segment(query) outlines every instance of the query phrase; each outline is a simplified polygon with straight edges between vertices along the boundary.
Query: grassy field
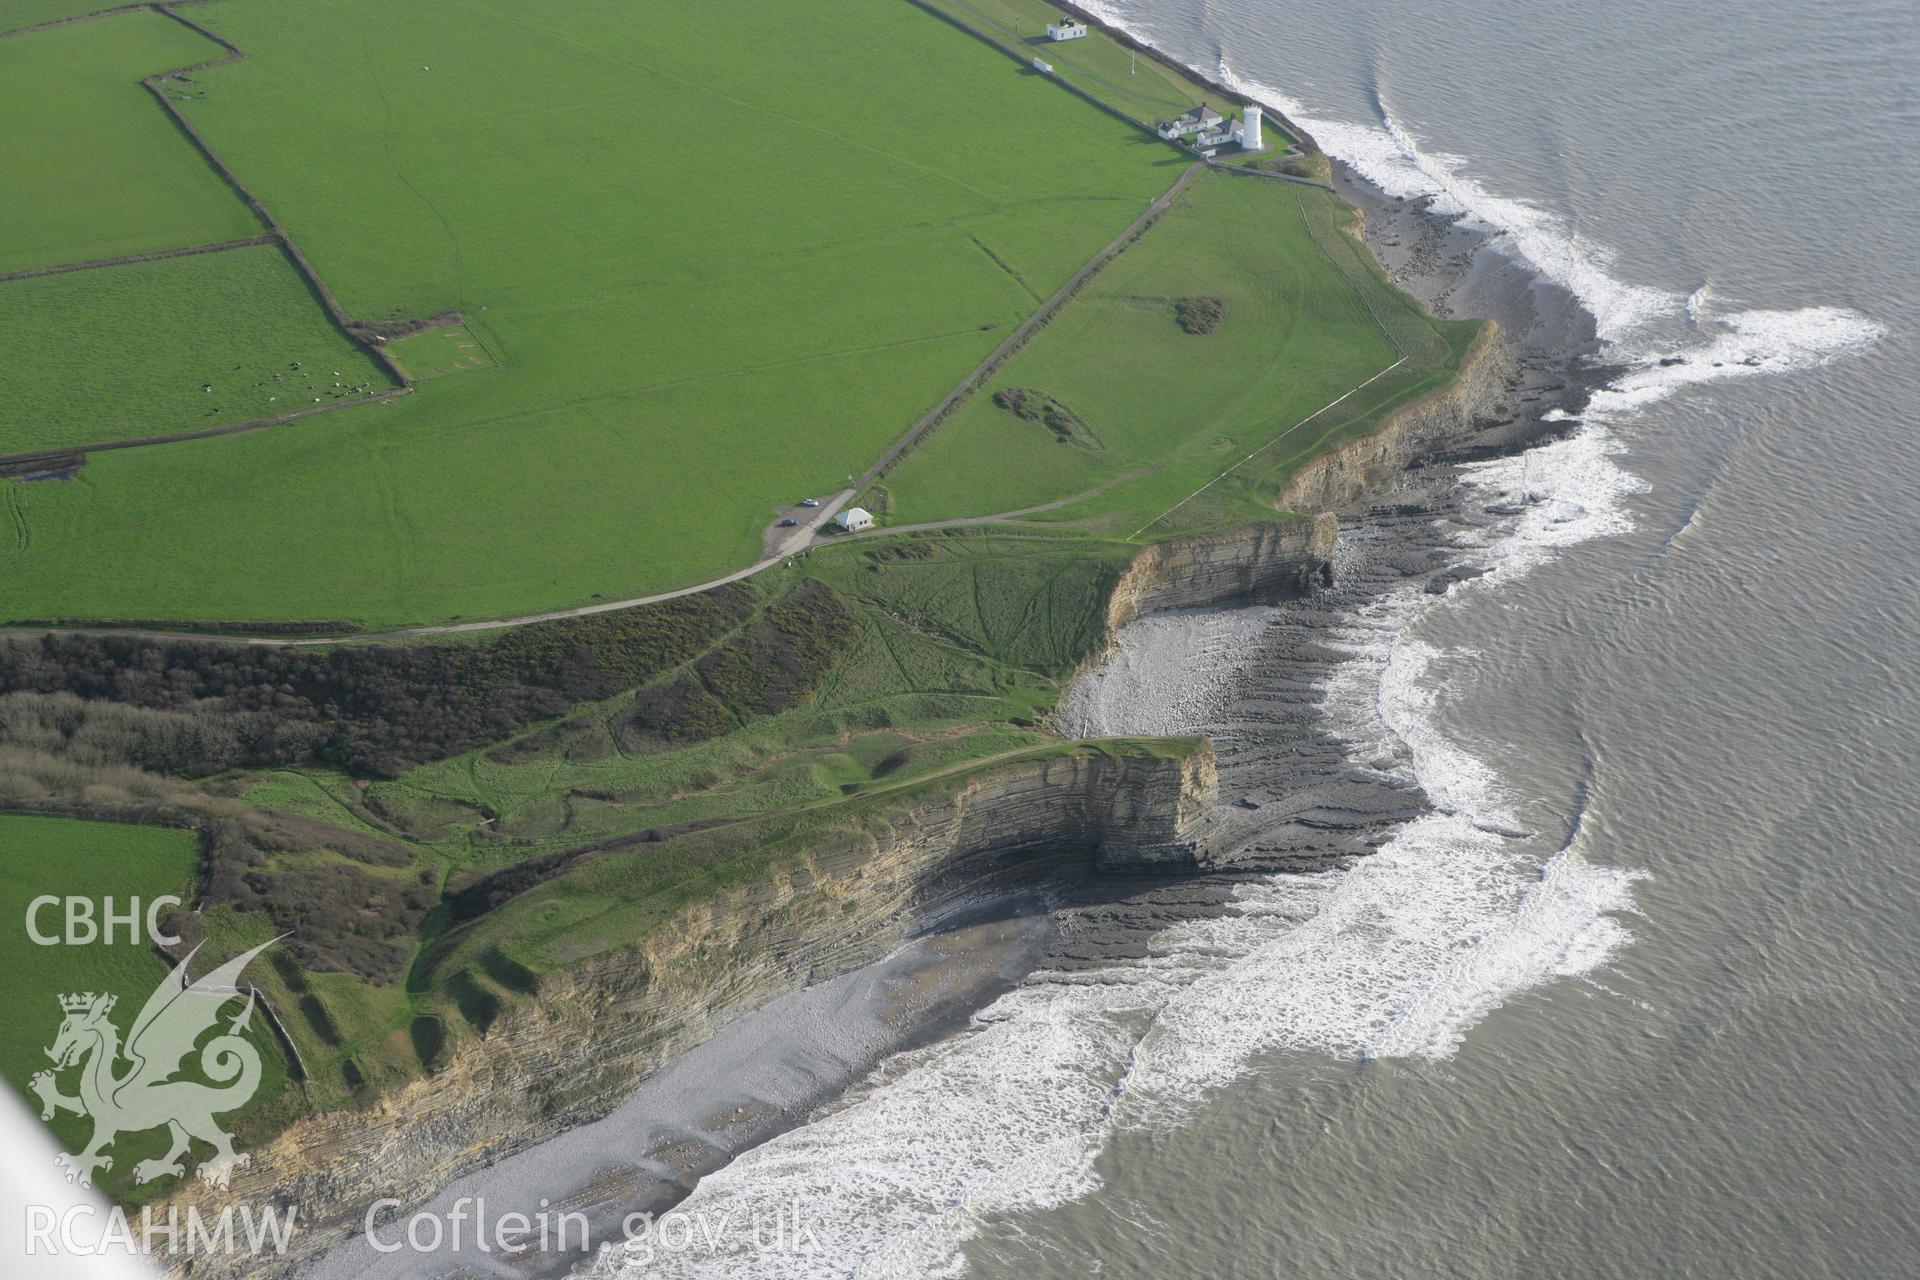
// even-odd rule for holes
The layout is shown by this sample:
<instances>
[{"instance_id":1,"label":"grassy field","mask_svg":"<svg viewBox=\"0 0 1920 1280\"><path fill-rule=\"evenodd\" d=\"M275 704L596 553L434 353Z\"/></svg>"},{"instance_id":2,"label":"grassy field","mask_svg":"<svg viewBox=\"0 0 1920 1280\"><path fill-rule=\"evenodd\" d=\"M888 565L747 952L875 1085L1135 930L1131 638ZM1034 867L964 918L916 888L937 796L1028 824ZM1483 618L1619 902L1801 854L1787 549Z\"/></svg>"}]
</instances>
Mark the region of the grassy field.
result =
<instances>
[{"instance_id":1,"label":"grassy field","mask_svg":"<svg viewBox=\"0 0 1920 1280\"><path fill-rule=\"evenodd\" d=\"M13 616L350 617L377 624L502 614L699 581L753 560L774 508L858 473L1036 305L1180 174L1182 157L900 0L798 5L746 0L722 41L701 9L597 1L572 6L332 3L296 6L237 0L195 10L251 56L198 77L189 116L287 226L352 315L378 322L457 309L500 368L432 380L406 400L275 432L93 458L76 484L37 484L21 493L32 545L0 578Z\"/></svg>"},{"instance_id":2,"label":"grassy field","mask_svg":"<svg viewBox=\"0 0 1920 1280\"><path fill-rule=\"evenodd\" d=\"M123 927L112 943L42 947L30 941L23 924L30 901L42 895L87 897L100 913L109 894L122 911L133 896L145 903L169 893L191 903L198 848L190 831L124 824L0 813L0 858L7 872L0 880L0 913L10 922L0 954L10 978L0 1003L10 1034L0 1038L0 1076L38 1111L38 1099L27 1091L31 1076L50 1065L41 1050L53 1042L63 1016L57 998L72 992L112 993L120 999L111 1019L125 1032L167 969L144 940L126 942ZM168 1143L165 1129L122 1136L109 1150L115 1165L100 1185L124 1201L138 1200L166 1188L165 1180L137 1189L132 1176L135 1162L164 1153ZM262 1056L262 1082L246 1115L222 1117L230 1129L275 1106L287 1074L281 1052L261 1018L254 1017L249 1037ZM71 1150L91 1133L91 1121L62 1111L48 1127ZM39 920L43 932L61 934L60 908L44 908ZM74 1086L70 1077L61 1082L68 1093ZM203 1157L211 1148L195 1147Z\"/></svg>"},{"instance_id":3,"label":"grassy field","mask_svg":"<svg viewBox=\"0 0 1920 1280\"><path fill-rule=\"evenodd\" d=\"M497 363L474 334L462 324L411 335L388 344L387 352L406 372L408 377L417 382L456 373L497 367Z\"/></svg>"},{"instance_id":4,"label":"grassy field","mask_svg":"<svg viewBox=\"0 0 1920 1280\"><path fill-rule=\"evenodd\" d=\"M10 977L0 1007L11 1033L0 1039L0 1075L23 1093L30 1076L48 1065L40 1049L51 1042L62 1018L56 997L69 992L110 992L119 996L129 1021L166 970L143 939L129 944L122 933L112 945L42 947L31 942L23 924L30 901L42 895L100 898L111 893L121 908L134 895L145 901L169 893L191 901L191 877L198 857L195 836L184 830L0 813L0 858L7 874L0 878L0 911L7 923L0 952ZM61 933L60 907L42 912L42 932Z\"/></svg>"},{"instance_id":5,"label":"grassy field","mask_svg":"<svg viewBox=\"0 0 1920 1280\"><path fill-rule=\"evenodd\" d=\"M1047 25L1061 18L1061 9L1042 0L933 0L935 6L1007 45L1048 62L1063 79L1109 103L1138 121L1150 123L1180 115L1205 102L1230 115L1235 105L1170 63L1137 54L1094 26L1082 40L1055 43L1044 33ZM1280 132L1273 140L1283 146L1287 138Z\"/></svg>"},{"instance_id":6,"label":"grassy field","mask_svg":"<svg viewBox=\"0 0 1920 1280\"><path fill-rule=\"evenodd\" d=\"M203 429L351 399L396 385L385 369L336 329L278 246L258 246L219 253L156 260L0 283L0 328L11 336L0 374L0 454Z\"/></svg>"},{"instance_id":7,"label":"grassy field","mask_svg":"<svg viewBox=\"0 0 1920 1280\"><path fill-rule=\"evenodd\" d=\"M207 165L138 80L144 75L224 55L221 49L177 22L144 10L0 40L0 118L33 124L0 131L0 171L7 174L7 196L0 204L0 272L204 244L258 234L263 229L252 213ZM0 13L0 25L17 25Z\"/></svg>"},{"instance_id":8,"label":"grassy field","mask_svg":"<svg viewBox=\"0 0 1920 1280\"><path fill-rule=\"evenodd\" d=\"M0 32L76 17L115 6L103 0L0 0Z\"/></svg>"},{"instance_id":9,"label":"grassy field","mask_svg":"<svg viewBox=\"0 0 1920 1280\"><path fill-rule=\"evenodd\" d=\"M1385 306L1407 313L1405 327L1419 334L1422 371L1447 365L1452 348L1437 335L1468 339L1478 326L1433 322L1363 275L1356 284L1322 245L1346 240L1333 222L1342 207L1328 192L1211 171L1184 193L1176 207L885 479L896 521L906 523L1013 510L1079 493L1090 497L1040 517L1127 538L1254 451L1273 444L1252 470L1262 476L1323 448L1332 435L1392 399L1400 384L1386 378L1297 431L1296 424L1400 360L1401 349L1375 316ZM1052 398L1082 423L1065 435L1003 407L995 393L1014 388ZM1206 524L1268 516L1277 486L1228 487L1234 502L1206 507ZM1191 333L1179 321L1182 299L1209 298L1224 304L1217 329Z\"/></svg>"}]
</instances>

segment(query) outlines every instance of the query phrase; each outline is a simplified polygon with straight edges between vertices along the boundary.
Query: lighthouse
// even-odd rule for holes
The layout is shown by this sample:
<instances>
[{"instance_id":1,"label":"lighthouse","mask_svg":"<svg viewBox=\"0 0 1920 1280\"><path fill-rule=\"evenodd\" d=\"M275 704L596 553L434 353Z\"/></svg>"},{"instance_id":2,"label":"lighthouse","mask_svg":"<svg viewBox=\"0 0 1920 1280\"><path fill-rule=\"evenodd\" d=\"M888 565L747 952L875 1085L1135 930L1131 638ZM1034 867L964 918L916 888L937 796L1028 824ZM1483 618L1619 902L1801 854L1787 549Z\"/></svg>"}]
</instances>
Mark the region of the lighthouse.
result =
<instances>
[{"instance_id":1,"label":"lighthouse","mask_svg":"<svg viewBox=\"0 0 1920 1280\"><path fill-rule=\"evenodd\" d=\"M1261 135L1262 117L1260 108L1253 104L1248 104L1244 110L1239 141L1245 150L1260 150L1263 144Z\"/></svg>"}]
</instances>

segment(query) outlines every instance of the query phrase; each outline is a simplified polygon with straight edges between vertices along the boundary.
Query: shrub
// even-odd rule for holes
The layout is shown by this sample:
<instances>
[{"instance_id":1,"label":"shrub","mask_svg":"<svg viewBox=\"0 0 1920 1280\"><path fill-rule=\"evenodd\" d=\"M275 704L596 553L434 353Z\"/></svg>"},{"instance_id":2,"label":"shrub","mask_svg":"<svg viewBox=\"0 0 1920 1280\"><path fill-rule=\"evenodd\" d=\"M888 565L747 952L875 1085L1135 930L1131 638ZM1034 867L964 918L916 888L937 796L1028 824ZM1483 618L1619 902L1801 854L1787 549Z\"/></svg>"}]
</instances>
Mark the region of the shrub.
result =
<instances>
[{"instance_id":1,"label":"shrub","mask_svg":"<svg viewBox=\"0 0 1920 1280\"><path fill-rule=\"evenodd\" d=\"M318 762L362 775L395 777L412 766L505 738L532 722L560 715L571 705L632 688L708 649L752 614L753 591L737 585L648 607L528 626L481 645L344 645L326 650L264 648L133 636L55 635L0 645L0 694L69 695L79 702L17 701L0 711L0 743L37 744L91 764L127 764L179 776L200 776L230 768Z\"/></svg>"},{"instance_id":2,"label":"shrub","mask_svg":"<svg viewBox=\"0 0 1920 1280\"><path fill-rule=\"evenodd\" d=\"M1189 334L1203 335L1215 332L1224 319L1224 303L1220 298L1200 296L1178 299L1175 304L1176 318L1181 328Z\"/></svg>"},{"instance_id":3,"label":"shrub","mask_svg":"<svg viewBox=\"0 0 1920 1280\"><path fill-rule=\"evenodd\" d=\"M1046 393L1031 388L1003 388L994 394L993 403L1021 419L1046 426L1060 443L1097 444L1097 438L1088 426L1063 402Z\"/></svg>"}]
</instances>

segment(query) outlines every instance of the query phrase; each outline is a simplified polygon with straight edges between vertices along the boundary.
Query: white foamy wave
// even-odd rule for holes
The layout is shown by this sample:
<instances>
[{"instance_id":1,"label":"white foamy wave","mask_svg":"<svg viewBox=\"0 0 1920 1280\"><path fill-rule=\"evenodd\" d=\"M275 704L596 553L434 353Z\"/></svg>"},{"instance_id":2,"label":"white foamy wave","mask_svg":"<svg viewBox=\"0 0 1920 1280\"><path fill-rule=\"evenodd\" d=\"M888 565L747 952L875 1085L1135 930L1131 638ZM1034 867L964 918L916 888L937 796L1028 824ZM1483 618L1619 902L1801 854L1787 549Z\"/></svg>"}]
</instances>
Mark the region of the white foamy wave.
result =
<instances>
[{"instance_id":1,"label":"white foamy wave","mask_svg":"<svg viewBox=\"0 0 1920 1280\"><path fill-rule=\"evenodd\" d=\"M1511 578L1531 562L1507 551L1531 542L1544 548L1618 528L1619 469L1585 436L1560 443L1531 476L1495 472L1520 460L1486 464L1474 483L1529 486L1536 501L1493 542L1494 572L1439 601L1411 589L1381 600L1332 638L1350 654L1327 681L1328 713L1337 730L1421 784L1436 809L1400 829L1381 851L1347 871L1265 878L1246 887L1225 917L1175 926L1154 937L1148 957L1091 973L1040 975L991 1005L959 1036L895 1058L827 1114L752 1151L705 1179L681 1211L718 1230L692 1249L601 1258L597 1275L682 1277L949 1276L964 1273L963 1245L988 1226L1017 1231L1019 1218L1097 1192L1096 1160L1115 1129L1174 1127L1270 1051L1313 1051L1346 1058L1447 1057L1487 1012L1543 981L1598 970L1630 936L1614 916L1631 908L1632 873L1587 864L1576 840L1544 857L1506 835L1517 823L1494 771L1444 732L1439 714L1449 664L1471 656L1440 651L1409 634L1426 611ZM1088 727L1104 732L1189 731L1217 715L1217 700L1168 693L1215 683L1233 669L1232 649L1271 614L1255 610L1152 617L1128 628ZM776 1219L804 1203L818 1251L769 1250L751 1225ZM1581 512L1558 523L1535 512Z\"/></svg>"},{"instance_id":2,"label":"white foamy wave","mask_svg":"<svg viewBox=\"0 0 1920 1280\"><path fill-rule=\"evenodd\" d=\"M1650 336L1621 346L1621 357L1639 362L1594 395L1586 410L1588 417L1604 419L1642 410L1689 386L1756 375L1781 375L1817 368L1836 359L1865 351L1886 334L1882 325L1856 312L1839 307L1815 306L1791 310L1744 310L1716 318L1707 313L1702 288L1691 308L1695 328L1687 342L1663 345Z\"/></svg>"},{"instance_id":3,"label":"white foamy wave","mask_svg":"<svg viewBox=\"0 0 1920 1280\"><path fill-rule=\"evenodd\" d=\"M1572 294L1593 315L1598 336L1611 345L1610 357L1635 366L1595 397L1590 414L1617 414L1645 408L1690 385L1743 376L1799 372L1866 349L1885 334L1880 323L1849 309L1819 305L1789 310L1758 309L1711 315L1715 294L1709 281L1687 295L1618 278L1614 250L1584 234L1568 217L1527 201L1494 193L1466 174L1464 158L1428 149L1388 111L1379 125L1317 117L1275 87L1245 78L1223 64L1218 77L1241 94L1276 105L1376 187L1390 195L1431 200L1436 213L1464 215L1469 224L1495 237L1489 242Z\"/></svg>"},{"instance_id":4,"label":"white foamy wave","mask_svg":"<svg viewBox=\"0 0 1920 1280\"><path fill-rule=\"evenodd\" d=\"M1633 526L1626 500L1650 486L1618 463L1622 448L1609 428L1591 420L1574 435L1513 455L1463 466L1462 483L1491 505L1510 504L1517 512L1496 529L1476 556L1509 580L1553 558L1560 550L1594 539L1624 534Z\"/></svg>"},{"instance_id":5,"label":"white foamy wave","mask_svg":"<svg viewBox=\"0 0 1920 1280\"><path fill-rule=\"evenodd\" d=\"M1683 299L1665 289L1625 282L1612 274L1614 251L1588 237L1566 217L1529 202L1495 193L1465 173L1464 158L1425 149L1409 129L1386 112L1383 124L1368 124L1317 117L1282 91L1239 74L1224 64L1216 73L1231 88L1249 98L1273 104L1308 131L1327 152L1344 160L1376 187L1392 196L1429 199L1437 213L1464 215L1471 226L1496 237L1495 244L1516 255L1542 275L1571 292L1594 316L1598 333L1604 339L1619 340L1659 317L1679 314Z\"/></svg>"},{"instance_id":6,"label":"white foamy wave","mask_svg":"<svg viewBox=\"0 0 1920 1280\"><path fill-rule=\"evenodd\" d=\"M1091 981L1029 984L994 1002L960 1037L897 1056L826 1116L757 1148L705 1179L679 1212L716 1230L693 1248L612 1250L596 1261L594 1275L745 1278L924 1277L959 1274L958 1250L989 1214L1051 1207L1088 1194L1100 1185L1091 1170L1142 1029L1179 976L1167 965L1146 964ZM819 1249L770 1250L752 1227L791 1213L800 1204Z\"/></svg>"},{"instance_id":7,"label":"white foamy wave","mask_svg":"<svg viewBox=\"0 0 1920 1280\"><path fill-rule=\"evenodd\" d=\"M1615 278L1615 256L1563 216L1486 190L1458 157L1430 152L1391 116L1383 126L1317 118L1284 94L1220 68L1221 80L1283 109L1380 189L1465 215L1588 307L1617 358L1638 365L1593 399L1580 433L1517 456L1467 466L1463 481L1505 517L1472 550L1491 572L1436 599L1410 590L1376 602L1333 637L1349 656L1326 680L1324 711L1358 759L1416 782L1435 805L1349 871L1264 879L1246 887L1225 917L1165 930L1147 958L1089 974L1040 976L994 1003L962 1035L895 1058L829 1113L749 1153L705 1179L682 1209L725 1224L708 1248L600 1261L600 1274L692 1277L945 1276L964 1272L963 1245L983 1229L1096 1192L1095 1161L1115 1128L1175 1125L1268 1053L1303 1050L1348 1058L1447 1057L1488 1012L1551 979L1594 974L1627 942L1635 873L1587 861L1582 825L1556 850L1525 838L1495 770L1444 729L1450 666L1472 655L1436 650L1415 634L1420 617L1499 589L1573 545L1630 529L1629 498L1645 486L1618 464L1617 420L1695 382L1806 369L1874 342L1882 332L1871 320L1837 308L1714 313L1715 295L1705 284L1688 296ZM1063 723L1079 733L1184 733L1211 728L1259 610L1151 619L1132 625L1104 680L1082 681L1063 703ZM808 1207L818 1252L768 1251L750 1228L801 1201Z\"/></svg>"}]
</instances>

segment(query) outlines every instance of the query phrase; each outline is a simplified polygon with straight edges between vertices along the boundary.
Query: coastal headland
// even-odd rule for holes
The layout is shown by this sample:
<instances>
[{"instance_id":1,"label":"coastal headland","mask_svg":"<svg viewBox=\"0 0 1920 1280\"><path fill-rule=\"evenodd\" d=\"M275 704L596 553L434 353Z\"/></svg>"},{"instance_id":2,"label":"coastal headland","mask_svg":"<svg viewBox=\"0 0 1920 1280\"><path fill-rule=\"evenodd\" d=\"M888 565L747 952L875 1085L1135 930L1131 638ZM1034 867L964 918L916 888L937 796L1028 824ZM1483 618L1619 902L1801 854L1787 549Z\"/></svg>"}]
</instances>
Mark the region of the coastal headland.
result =
<instances>
[{"instance_id":1,"label":"coastal headland","mask_svg":"<svg viewBox=\"0 0 1920 1280\"><path fill-rule=\"evenodd\" d=\"M277 1076L233 1127L253 1161L220 1191L189 1179L134 1183L135 1139L102 1183L123 1204L211 1205L232 1195L298 1206L303 1227L285 1273L359 1231L370 1200L420 1204L457 1179L610 1113L646 1081L757 1009L1019 904L1229 875L1260 860L1234 841L1234 791L1206 740L1062 737L1061 700L1133 619L1162 610L1309 595L1333 586L1340 527L1399 477L1461 451L1523 445L1580 392L1560 343L1423 308L1368 252L1344 176L1274 112L1266 151L1208 159L1155 135L1154 122L1223 98L1221 89L1102 30L1070 51L1033 53L1046 7L999 0L958 11L887 0L802 19L750 3L738 48L706 52L697 22L638 30L614 14L495 21L456 37L444 15L365 10L383 37L373 69L301 63L337 15L233 1L134 8L0 35L29 77L121 60L77 93L103 122L166 111L153 146L192 176L167 187L177 224L113 222L63 234L57 218L0 250L0 313L58 289L113 334L111 362L79 372L51 341L15 362L23 412L0 425L15 546L0 564L0 840L25 849L54 820L189 831L199 857L178 932L210 957L287 936L252 973ZM967 1010L1000 978L975 976L880 1033L847 1071ZM623 130L693 92L730 131L637 140ZM524 41L552 111L503 102L489 61ZM563 120L624 160L545 150ZM395 105L451 123L435 138L395 128ZM834 533L826 517L855 506L879 519L870 532ZM360 84L382 111L351 111L320 84ZM223 288L275 325L224 325ZM179 311L188 331L163 341L148 316ZM1419 213L1368 204L1370 227L1411 219ZM745 1143L797 1118L783 1113L740 1128ZM282 421L282 397L326 409ZM1008 131L1041 118L1048 147Z\"/></svg>"}]
</instances>

